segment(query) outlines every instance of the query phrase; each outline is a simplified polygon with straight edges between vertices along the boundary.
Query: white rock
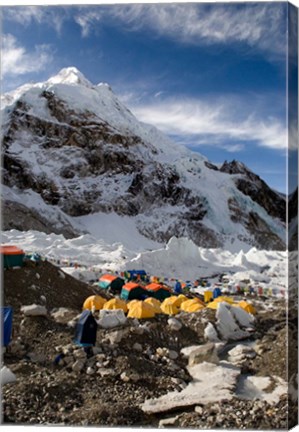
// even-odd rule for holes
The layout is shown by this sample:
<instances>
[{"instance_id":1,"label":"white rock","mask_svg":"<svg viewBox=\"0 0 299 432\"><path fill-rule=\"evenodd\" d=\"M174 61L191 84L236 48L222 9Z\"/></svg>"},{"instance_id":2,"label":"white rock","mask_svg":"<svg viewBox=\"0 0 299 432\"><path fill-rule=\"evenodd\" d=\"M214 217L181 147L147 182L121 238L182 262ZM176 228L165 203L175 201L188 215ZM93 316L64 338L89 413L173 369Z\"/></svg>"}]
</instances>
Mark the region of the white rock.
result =
<instances>
[{"instance_id":1,"label":"white rock","mask_svg":"<svg viewBox=\"0 0 299 432\"><path fill-rule=\"evenodd\" d=\"M178 415L174 417L170 417L165 419L161 419L158 426L159 428L163 428L169 426L174 426L178 424L179 415Z\"/></svg>"},{"instance_id":2,"label":"white rock","mask_svg":"<svg viewBox=\"0 0 299 432\"><path fill-rule=\"evenodd\" d=\"M168 354L169 350L167 348L163 347L158 347L156 350L156 354L160 357L166 357Z\"/></svg>"},{"instance_id":3,"label":"white rock","mask_svg":"<svg viewBox=\"0 0 299 432\"><path fill-rule=\"evenodd\" d=\"M113 369L99 368L97 371L98 374L102 376L100 377L107 377L111 376L112 377L116 375L115 371Z\"/></svg>"},{"instance_id":4,"label":"white rock","mask_svg":"<svg viewBox=\"0 0 299 432\"><path fill-rule=\"evenodd\" d=\"M120 375L120 379L124 382L129 382L130 380L130 379L126 372L124 372Z\"/></svg>"},{"instance_id":5,"label":"white rock","mask_svg":"<svg viewBox=\"0 0 299 432\"><path fill-rule=\"evenodd\" d=\"M201 345L191 345L193 346L189 346L181 349L181 351L180 351L183 356L188 358L193 351L197 350L200 346Z\"/></svg>"},{"instance_id":6,"label":"white rock","mask_svg":"<svg viewBox=\"0 0 299 432\"><path fill-rule=\"evenodd\" d=\"M240 307L232 307L231 310L231 312L235 319L241 327L246 327L244 328L251 327L252 327L255 321L255 319L253 315L248 313L243 309Z\"/></svg>"},{"instance_id":7,"label":"white rock","mask_svg":"<svg viewBox=\"0 0 299 432\"><path fill-rule=\"evenodd\" d=\"M215 328L211 322L210 321L206 327L205 326L204 333L204 338L209 341L212 342L219 342L219 338L217 332Z\"/></svg>"},{"instance_id":8,"label":"white rock","mask_svg":"<svg viewBox=\"0 0 299 432\"><path fill-rule=\"evenodd\" d=\"M235 308L231 306L224 302L221 302L218 307L216 312L217 324L216 322L217 329L220 334L224 340L238 340L243 339L250 336L250 333L242 330L239 326L235 320L234 316L231 311L231 310Z\"/></svg>"},{"instance_id":9,"label":"white rock","mask_svg":"<svg viewBox=\"0 0 299 432\"><path fill-rule=\"evenodd\" d=\"M230 362L234 364L241 365L245 363L248 359L252 359L256 356L256 352L249 346L243 344L239 344L228 352L228 358Z\"/></svg>"},{"instance_id":10,"label":"white rock","mask_svg":"<svg viewBox=\"0 0 299 432\"><path fill-rule=\"evenodd\" d=\"M96 372L95 371L92 367L88 367L86 371L86 372L88 375L92 375Z\"/></svg>"},{"instance_id":11,"label":"white rock","mask_svg":"<svg viewBox=\"0 0 299 432\"><path fill-rule=\"evenodd\" d=\"M42 296L41 294L40 299L43 303L46 303L46 297L43 295Z\"/></svg>"},{"instance_id":12,"label":"white rock","mask_svg":"<svg viewBox=\"0 0 299 432\"><path fill-rule=\"evenodd\" d=\"M108 328L112 328L123 325L127 322L127 318L122 310L118 309L119 310L100 310L99 319L97 322L100 327L108 329Z\"/></svg>"},{"instance_id":13,"label":"white rock","mask_svg":"<svg viewBox=\"0 0 299 432\"><path fill-rule=\"evenodd\" d=\"M123 338L127 336L129 331L128 328L124 328L126 329L122 329L114 331L108 334L107 334L105 339L108 339L111 345L114 345L120 343Z\"/></svg>"},{"instance_id":14,"label":"white rock","mask_svg":"<svg viewBox=\"0 0 299 432\"><path fill-rule=\"evenodd\" d=\"M40 279L40 277L39 273L35 273L37 274L35 275L37 279Z\"/></svg>"},{"instance_id":15,"label":"white rock","mask_svg":"<svg viewBox=\"0 0 299 432\"><path fill-rule=\"evenodd\" d=\"M8 367L4 366L1 368L0 375L0 380L1 386L4 385L11 383L14 383L16 380L16 376Z\"/></svg>"},{"instance_id":16,"label":"white rock","mask_svg":"<svg viewBox=\"0 0 299 432\"><path fill-rule=\"evenodd\" d=\"M170 328L175 331L179 331L182 327L183 326L182 323L177 319L172 317L170 318L169 318L167 322Z\"/></svg>"},{"instance_id":17,"label":"white rock","mask_svg":"<svg viewBox=\"0 0 299 432\"><path fill-rule=\"evenodd\" d=\"M46 316L47 314L47 310L44 306L40 305L32 304L33 305L23 306L21 308L21 312L26 316Z\"/></svg>"},{"instance_id":18,"label":"white rock","mask_svg":"<svg viewBox=\"0 0 299 432\"><path fill-rule=\"evenodd\" d=\"M206 362L218 364L219 360L216 349L215 344L211 342L201 346L191 353L189 357L189 366L193 366L197 364L202 364L200 363Z\"/></svg>"},{"instance_id":19,"label":"white rock","mask_svg":"<svg viewBox=\"0 0 299 432\"><path fill-rule=\"evenodd\" d=\"M196 406L194 410L195 412L201 415L203 414L203 408L200 406Z\"/></svg>"},{"instance_id":20,"label":"white rock","mask_svg":"<svg viewBox=\"0 0 299 432\"><path fill-rule=\"evenodd\" d=\"M72 319L73 319L74 313L72 310L64 307L60 307L62 308L55 309L50 312L50 314L56 322L60 323L64 323Z\"/></svg>"}]
</instances>

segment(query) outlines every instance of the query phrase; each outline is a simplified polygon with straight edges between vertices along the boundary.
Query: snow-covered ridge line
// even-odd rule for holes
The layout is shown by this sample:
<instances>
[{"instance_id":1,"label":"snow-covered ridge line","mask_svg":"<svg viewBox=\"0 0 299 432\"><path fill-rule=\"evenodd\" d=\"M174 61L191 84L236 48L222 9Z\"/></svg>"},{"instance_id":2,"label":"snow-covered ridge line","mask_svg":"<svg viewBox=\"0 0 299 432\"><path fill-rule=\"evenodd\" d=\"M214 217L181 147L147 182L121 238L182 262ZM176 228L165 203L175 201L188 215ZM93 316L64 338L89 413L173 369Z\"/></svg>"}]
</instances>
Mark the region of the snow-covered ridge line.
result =
<instances>
[{"instance_id":1,"label":"snow-covered ridge line","mask_svg":"<svg viewBox=\"0 0 299 432\"><path fill-rule=\"evenodd\" d=\"M142 268L152 275L156 275L168 278L177 278L183 280L195 280L201 277L211 277L216 274L228 273L233 281L237 281L248 278L264 287L281 290L286 290L286 270L287 252L279 251L263 251L253 248L238 252L221 249L206 249L196 246L191 240L184 238L172 238L166 246L140 253L137 252L137 241L135 252L130 243L130 249L122 243L109 243L105 240L93 236L89 234L83 235L77 238L67 240L61 235L50 234L50 235L35 231L24 232L13 230L2 232L2 243L16 245L28 252L37 252L44 256L83 264L87 266L114 271L119 271ZM138 247L146 249L149 245L143 242L140 236ZM127 233L127 243L131 234Z\"/></svg>"}]
</instances>

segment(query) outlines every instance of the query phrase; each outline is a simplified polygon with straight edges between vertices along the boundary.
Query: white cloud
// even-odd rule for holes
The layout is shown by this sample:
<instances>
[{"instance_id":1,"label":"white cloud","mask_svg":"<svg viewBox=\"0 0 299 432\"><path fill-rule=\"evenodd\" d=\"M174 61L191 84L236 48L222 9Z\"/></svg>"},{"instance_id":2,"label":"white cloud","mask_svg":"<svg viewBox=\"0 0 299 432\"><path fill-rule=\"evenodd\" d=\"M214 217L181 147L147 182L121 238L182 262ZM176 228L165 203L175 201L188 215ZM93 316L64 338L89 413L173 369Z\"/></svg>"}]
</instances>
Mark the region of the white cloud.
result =
<instances>
[{"instance_id":1,"label":"white cloud","mask_svg":"<svg viewBox=\"0 0 299 432\"><path fill-rule=\"evenodd\" d=\"M81 27L81 31L82 37L87 37L90 33L91 29L95 28L98 24L98 23L102 21L103 17L103 14L101 10L91 10L84 8L80 9L80 14L76 15L75 15L74 19L77 24ZM87 12L83 11L87 10Z\"/></svg>"},{"instance_id":2,"label":"white cloud","mask_svg":"<svg viewBox=\"0 0 299 432\"><path fill-rule=\"evenodd\" d=\"M131 106L131 109L138 119L144 122L149 123L154 125L165 133L176 137L181 142L190 146L211 145L218 146L232 152L241 151L244 147L244 142L250 141L256 143L261 146L277 150L285 149L287 145L287 134L286 129L282 122L277 118L268 117L264 119L260 113L250 113L247 107L240 101L226 102L220 97L212 102L189 99L179 100L170 99L145 105L136 104ZM243 113L241 118L239 113Z\"/></svg>"},{"instance_id":3,"label":"white cloud","mask_svg":"<svg viewBox=\"0 0 299 432\"><path fill-rule=\"evenodd\" d=\"M144 30L149 29L153 31L153 35L164 35L184 43L203 44L244 42L253 47L275 53L284 53L286 48L286 34L285 5L281 4L253 3L238 5L229 3L223 4L191 4L173 3L171 4L143 4L113 5L86 10L82 9L75 19L82 29L82 33L85 37L90 33L91 29L107 17L120 21L125 29L129 31Z\"/></svg>"},{"instance_id":4,"label":"white cloud","mask_svg":"<svg viewBox=\"0 0 299 432\"><path fill-rule=\"evenodd\" d=\"M3 18L10 21L15 22L26 27L30 25L35 22L41 25L46 25L54 28L59 35L60 33L64 22L67 17L67 13L65 9L61 6L59 8L55 8L47 6L16 6L14 7L3 8Z\"/></svg>"},{"instance_id":5,"label":"white cloud","mask_svg":"<svg viewBox=\"0 0 299 432\"><path fill-rule=\"evenodd\" d=\"M50 47L47 45L36 45L33 52L26 51L26 48L20 45L15 37L10 34L2 35L1 69L2 77L11 76L17 76L32 72L39 72L44 69L52 60L52 56L50 52Z\"/></svg>"}]
</instances>

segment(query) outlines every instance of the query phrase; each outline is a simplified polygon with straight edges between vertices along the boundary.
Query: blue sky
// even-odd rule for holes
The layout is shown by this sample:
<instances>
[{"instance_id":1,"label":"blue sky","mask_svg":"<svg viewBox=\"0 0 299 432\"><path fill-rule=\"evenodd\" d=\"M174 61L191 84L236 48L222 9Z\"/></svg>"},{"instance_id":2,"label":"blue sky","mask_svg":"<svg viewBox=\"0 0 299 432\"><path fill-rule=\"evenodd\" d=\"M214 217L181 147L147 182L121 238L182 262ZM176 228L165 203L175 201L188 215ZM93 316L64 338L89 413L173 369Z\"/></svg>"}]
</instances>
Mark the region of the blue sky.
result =
<instances>
[{"instance_id":1,"label":"blue sky","mask_svg":"<svg viewBox=\"0 0 299 432\"><path fill-rule=\"evenodd\" d=\"M93 83L108 82L113 90L140 120L153 124L177 141L190 148L203 154L215 163L236 159L241 161L258 174L272 187L280 191L286 191L286 55L287 3L272 2L266 3L234 3L146 4L79 6L26 6L2 8L2 91L9 91L28 81L44 81L64 67L75 66Z\"/></svg>"}]
</instances>

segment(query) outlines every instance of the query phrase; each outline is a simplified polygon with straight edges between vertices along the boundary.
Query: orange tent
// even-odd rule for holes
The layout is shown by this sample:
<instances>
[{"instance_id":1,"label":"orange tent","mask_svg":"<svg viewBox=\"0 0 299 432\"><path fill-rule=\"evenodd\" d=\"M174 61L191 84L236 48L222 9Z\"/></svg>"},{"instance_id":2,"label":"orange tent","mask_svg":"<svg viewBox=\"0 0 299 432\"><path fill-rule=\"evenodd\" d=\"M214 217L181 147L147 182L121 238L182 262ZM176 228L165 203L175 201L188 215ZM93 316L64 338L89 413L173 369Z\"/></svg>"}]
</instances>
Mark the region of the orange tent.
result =
<instances>
[{"instance_id":1,"label":"orange tent","mask_svg":"<svg viewBox=\"0 0 299 432\"><path fill-rule=\"evenodd\" d=\"M151 283L147 285L146 284L146 289L152 291L157 291L162 288L163 288L163 285L159 283L153 282Z\"/></svg>"},{"instance_id":2,"label":"orange tent","mask_svg":"<svg viewBox=\"0 0 299 432\"><path fill-rule=\"evenodd\" d=\"M101 280L113 281L114 280L118 277L117 276L110 274L105 274L101 276L100 279Z\"/></svg>"},{"instance_id":3,"label":"orange tent","mask_svg":"<svg viewBox=\"0 0 299 432\"><path fill-rule=\"evenodd\" d=\"M136 299L140 300L145 297L146 293L146 291L142 286L137 283L133 282L129 282L122 286L121 294L120 297L125 300L131 300Z\"/></svg>"},{"instance_id":4,"label":"orange tent","mask_svg":"<svg viewBox=\"0 0 299 432\"><path fill-rule=\"evenodd\" d=\"M1 245L0 248L0 253L2 256L2 260L4 268L20 267L23 266L23 259L25 255L24 251L21 249L15 246L11 245Z\"/></svg>"},{"instance_id":5,"label":"orange tent","mask_svg":"<svg viewBox=\"0 0 299 432\"><path fill-rule=\"evenodd\" d=\"M24 251L16 246L11 245L1 245L0 248L0 253L3 255L17 255L24 254Z\"/></svg>"},{"instance_id":6,"label":"orange tent","mask_svg":"<svg viewBox=\"0 0 299 432\"><path fill-rule=\"evenodd\" d=\"M155 282L148 284L145 288L149 295L159 300L163 300L166 298L171 296L171 289L168 287L160 283L156 283Z\"/></svg>"}]
</instances>

